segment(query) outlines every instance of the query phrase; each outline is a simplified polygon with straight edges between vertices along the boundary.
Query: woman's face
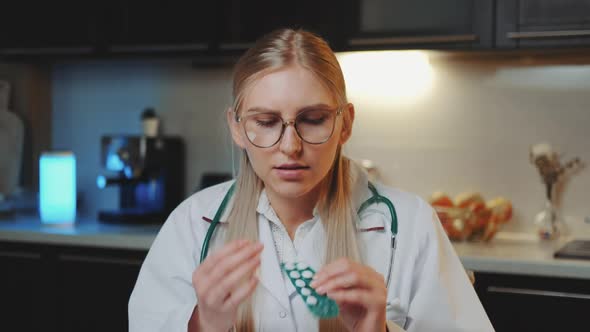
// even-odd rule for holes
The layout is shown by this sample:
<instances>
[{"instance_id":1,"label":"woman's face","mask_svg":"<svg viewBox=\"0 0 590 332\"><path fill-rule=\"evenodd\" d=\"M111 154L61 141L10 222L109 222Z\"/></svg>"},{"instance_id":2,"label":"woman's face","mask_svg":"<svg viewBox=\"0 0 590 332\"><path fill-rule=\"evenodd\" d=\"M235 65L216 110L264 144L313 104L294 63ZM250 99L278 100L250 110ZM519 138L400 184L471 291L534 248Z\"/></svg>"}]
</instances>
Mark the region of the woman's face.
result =
<instances>
[{"instance_id":1,"label":"woman's face","mask_svg":"<svg viewBox=\"0 0 590 332\"><path fill-rule=\"evenodd\" d=\"M237 124L231 111L228 115L234 140L241 148L245 149L255 172L264 183L268 193L286 198L297 198L309 194L315 194L319 183L325 177L332 166L338 146L344 143L350 135L350 130L352 123L343 124L345 112L350 112L350 122L352 122L354 110L351 104L342 106L337 104L336 100L314 75L305 69L295 65L268 74L260 78L247 87L240 112L241 122ZM268 113L275 113L281 116L284 121L290 121L303 112L306 117L301 116L300 133L304 127L304 122L314 127L316 118L307 116L309 110L322 110L336 114L339 105L344 107L342 115L336 116L334 131L328 140L321 144L311 144L304 141L299 137L293 125L288 125L279 141L274 146L263 148L255 146L252 142L261 142L260 127L269 127L269 122L260 121L270 119L263 116ZM249 117L258 119L258 121L249 120L252 126L248 126L245 120Z\"/></svg>"}]
</instances>

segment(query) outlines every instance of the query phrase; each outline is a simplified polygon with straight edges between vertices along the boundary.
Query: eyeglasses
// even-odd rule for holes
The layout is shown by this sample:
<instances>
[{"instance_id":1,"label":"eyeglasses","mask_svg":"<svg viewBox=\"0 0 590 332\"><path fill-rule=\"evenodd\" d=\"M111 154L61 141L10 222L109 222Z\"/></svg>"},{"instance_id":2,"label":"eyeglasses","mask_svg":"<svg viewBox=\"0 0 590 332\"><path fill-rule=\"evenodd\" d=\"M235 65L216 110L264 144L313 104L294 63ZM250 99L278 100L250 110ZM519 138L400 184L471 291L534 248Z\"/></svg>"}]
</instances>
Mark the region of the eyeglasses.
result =
<instances>
[{"instance_id":1,"label":"eyeglasses","mask_svg":"<svg viewBox=\"0 0 590 332\"><path fill-rule=\"evenodd\" d=\"M340 107L336 110L322 109L312 109L306 110L298 114L294 120L286 121L278 114L269 112L257 113L236 118L237 122L242 124L246 135L249 141L254 145L261 148L266 148L271 147L280 141L288 125L293 125L299 137L305 142L311 144L322 144L329 140L334 130L336 119L342 112L344 108Z\"/></svg>"}]
</instances>

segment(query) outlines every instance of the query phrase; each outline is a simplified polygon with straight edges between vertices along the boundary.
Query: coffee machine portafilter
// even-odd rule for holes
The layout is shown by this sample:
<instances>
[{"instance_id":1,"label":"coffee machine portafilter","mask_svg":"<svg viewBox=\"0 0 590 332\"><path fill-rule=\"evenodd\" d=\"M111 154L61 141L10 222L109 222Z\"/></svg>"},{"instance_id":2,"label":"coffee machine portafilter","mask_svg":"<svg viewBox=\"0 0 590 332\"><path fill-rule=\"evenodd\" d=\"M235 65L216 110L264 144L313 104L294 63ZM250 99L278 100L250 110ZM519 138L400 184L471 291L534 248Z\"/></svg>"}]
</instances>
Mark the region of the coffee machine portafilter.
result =
<instances>
[{"instance_id":1,"label":"coffee machine portafilter","mask_svg":"<svg viewBox=\"0 0 590 332\"><path fill-rule=\"evenodd\" d=\"M109 223L141 224L150 223L163 223L171 212L182 200L184 195L185 151L184 142L180 137L166 136L149 137L145 136L111 135L101 137L101 157L103 167L114 176L98 175L97 180L97 187L102 188L109 186L117 186L119 190L119 208L111 211L99 211L98 216L99 221Z\"/></svg>"}]
</instances>

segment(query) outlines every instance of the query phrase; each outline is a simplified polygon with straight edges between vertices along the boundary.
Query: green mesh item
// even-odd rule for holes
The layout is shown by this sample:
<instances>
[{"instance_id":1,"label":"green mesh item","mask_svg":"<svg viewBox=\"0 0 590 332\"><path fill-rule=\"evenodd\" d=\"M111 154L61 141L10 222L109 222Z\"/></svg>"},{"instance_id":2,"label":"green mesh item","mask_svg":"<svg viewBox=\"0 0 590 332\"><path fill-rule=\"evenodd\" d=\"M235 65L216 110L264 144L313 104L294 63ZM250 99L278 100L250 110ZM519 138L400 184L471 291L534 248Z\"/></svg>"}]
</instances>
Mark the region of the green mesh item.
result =
<instances>
[{"instance_id":1,"label":"green mesh item","mask_svg":"<svg viewBox=\"0 0 590 332\"><path fill-rule=\"evenodd\" d=\"M317 318L332 318L338 316L339 312L339 308L335 301L327 297L328 296L318 294L310 285L312 279L315 274L314 270L306 264L302 262L298 262L294 263L285 263L281 264L281 267L291 281L294 286L308 308Z\"/></svg>"}]
</instances>

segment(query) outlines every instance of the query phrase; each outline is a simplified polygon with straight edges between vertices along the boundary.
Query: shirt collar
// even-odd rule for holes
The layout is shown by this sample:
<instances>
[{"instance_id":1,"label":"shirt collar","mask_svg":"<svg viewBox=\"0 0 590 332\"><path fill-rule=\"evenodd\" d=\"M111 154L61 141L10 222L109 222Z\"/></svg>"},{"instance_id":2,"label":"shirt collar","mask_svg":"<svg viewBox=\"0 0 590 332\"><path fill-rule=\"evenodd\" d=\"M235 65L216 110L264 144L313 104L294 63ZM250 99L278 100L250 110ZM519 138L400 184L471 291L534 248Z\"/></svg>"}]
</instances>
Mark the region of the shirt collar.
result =
<instances>
[{"instance_id":1,"label":"shirt collar","mask_svg":"<svg viewBox=\"0 0 590 332\"><path fill-rule=\"evenodd\" d=\"M283 227L282 223L274 210L271 205L267 195L265 189L263 189L259 198L257 209L257 212L263 216L274 224L278 226ZM319 218L319 214L316 207L313 211L313 218L307 221L314 221Z\"/></svg>"},{"instance_id":2,"label":"shirt collar","mask_svg":"<svg viewBox=\"0 0 590 332\"><path fill-rule=\"evenodd\" d=\"M277 225L282 225L279 219L271 205L267 195L265 189L263 189L259 197L257 209L256 209L258 213L266 217L268 220Z\"/></svg>"}]
</instances>

